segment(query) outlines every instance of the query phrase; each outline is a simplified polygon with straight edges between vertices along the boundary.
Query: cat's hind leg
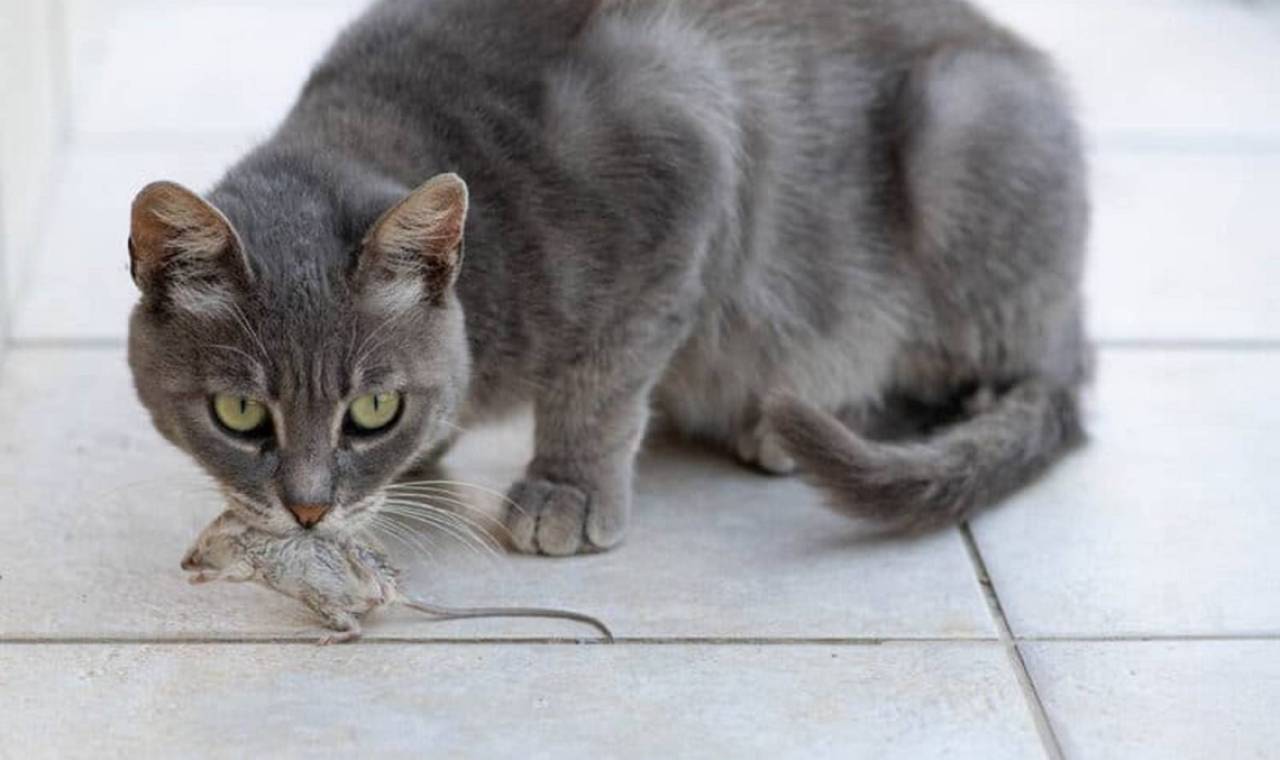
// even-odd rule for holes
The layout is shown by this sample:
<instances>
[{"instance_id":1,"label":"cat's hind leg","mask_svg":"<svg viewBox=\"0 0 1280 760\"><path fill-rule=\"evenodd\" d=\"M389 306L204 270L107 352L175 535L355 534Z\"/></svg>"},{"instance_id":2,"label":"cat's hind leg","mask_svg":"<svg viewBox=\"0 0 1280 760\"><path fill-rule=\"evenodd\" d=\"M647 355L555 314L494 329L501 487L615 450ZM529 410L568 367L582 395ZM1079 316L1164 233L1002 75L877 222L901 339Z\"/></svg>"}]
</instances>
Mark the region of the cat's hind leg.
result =
<instances>
[{"instance_id":1,"label":"cat's hind leg","mask_svg":"<svg viewBox=\"0 0 1280 760\"><path fill-rule=\"evenodd\" d=\"M904 99L903 185L909 197L913 275L930 301L929 315L899 353L889 386L943 412L937 425L926 422L924 435L885 442L853 429L802 395L772 400L765 411L808 476L827 491L833 509L889 527L918 530L953 523L1027 485L1084 437L1077 389L1087 376L1088 352L1081 322L1080 275L1087 216L1080 139L1048 64L1038 55L1011 43L1007 46L940 48L919 63Z\"/></svg>"},{"instance_id":2,"label":"cat's hind leg","mask_svg":"<svg viewBox=\"0 0 1280 760\"><path fill-rule=\"evenodd\" d=\"M761 417L759 421L753 424L743 426L735 438L733 452L742 463L758 468L767 473L777 475L786 475L793 474L797 467L797 462L786 450L780 438L766 418Z\"/></svg>"}]
</instances>

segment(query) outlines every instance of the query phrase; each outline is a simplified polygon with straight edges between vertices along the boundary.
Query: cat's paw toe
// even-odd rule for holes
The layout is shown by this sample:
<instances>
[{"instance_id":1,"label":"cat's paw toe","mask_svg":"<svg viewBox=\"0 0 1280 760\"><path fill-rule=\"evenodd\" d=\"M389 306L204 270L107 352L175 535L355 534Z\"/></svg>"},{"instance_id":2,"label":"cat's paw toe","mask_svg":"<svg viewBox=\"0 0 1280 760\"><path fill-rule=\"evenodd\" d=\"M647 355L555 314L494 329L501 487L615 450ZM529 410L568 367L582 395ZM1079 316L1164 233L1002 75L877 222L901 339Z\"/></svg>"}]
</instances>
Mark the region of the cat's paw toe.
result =
<instances>
[{"instance_id":1,"label":"cat's paw toe","mask_svg":"<svg viewBox=\"0 0 1280 760\"><path fill-rule=\"evenodd\" d=\"M621 526L613 527L616 521L609 519L606 505L596 503L585 491L575 486L540 479L530 478L517 482L508 495L513 504L508 507L507 522L515 548L522 553L564 556L604 550L616 544L621 537Z\"/></svg>"}]
</instances>

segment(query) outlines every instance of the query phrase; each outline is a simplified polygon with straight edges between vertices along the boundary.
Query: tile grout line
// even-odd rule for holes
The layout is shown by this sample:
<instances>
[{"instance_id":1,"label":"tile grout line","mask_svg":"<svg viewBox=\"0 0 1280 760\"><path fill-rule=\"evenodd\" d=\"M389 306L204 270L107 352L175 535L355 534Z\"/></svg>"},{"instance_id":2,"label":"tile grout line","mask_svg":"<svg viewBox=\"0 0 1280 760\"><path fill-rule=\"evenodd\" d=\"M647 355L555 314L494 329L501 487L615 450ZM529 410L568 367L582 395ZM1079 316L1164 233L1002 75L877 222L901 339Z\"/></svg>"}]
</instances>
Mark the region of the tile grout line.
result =
<instances>
[{"instance_id":1,"label":"tile grout line","mask_svg":"<svg viewBox=\"0 0 1280 760\"><path fill-rule=\"evenodd\" d=\"M1159 643L1192 642L1206 643L1221 642L1248 642L1252 641L1275 642L1280 641L1280 632L1263 632L1234 632L1212 633L1201 632L1164 634L1156 633L1088 634L1048 634L1017 636L1013 640L1023 643Z\"/></svg>"},{"instance_id":2,"label":"tile grout line","mask_svg":"<svg viewBox=\"0 0 1280 760\"><path fill-rule=\"evenodd\" d=\"M904 645L960 645L981 646L1001 643L995 638L878 638L872 637L856 638L684 637L619 636L610 642L600 638L556 637L451 637L428 638L368 636L346 646L377 645L529 645L533 646L564 645L621 646L629 645L648 646L822 646L867 647ZM188 636L151 637L143 636L93 636L69 637L47 636L20 636L0 637L0 647L19 645L235 645L261 644L282 645L314 645L320 633L319 628L315 636L230 636L226 637Z\"/></svg>"},{"instance_id":3,"label":"tile grout line","mask_svg":"<svg viewBox=\"0 0 1280 760\"><path fill-rule=\"evenodd\" d=\"M1011 664L1045 751L1051 760L1064 760L1065 756L1059 740L1027 667L1018 641L1014 638L983 558L972 534L969 524L964 521L958 527L999 636Z\"/></svg>"},{"instance_id":4,"label":"tile grout line","mask_svg":"<svg viewBox=\"0 0 1280 760\"><path fill-rule=\"evenodd\" d=\"M613 643L619 645L663 646L846 646L859 647L921 645L987 645L1008 643L998 637L751 637L715 636L618 636ZM317 636L190 636L178 635L153 637L144 635L111 636L0 635L0 647L8 645L130 645L309 644L320 634L317 627ZM1091 634L1011 636L1009 643L1080 644L1103 644L1267 642L1280 643L1280 633L1252 633L1132 634ZM529 637L506 636L448 637L425 638L421 637L373 635L360 640L365 644L467 645L510 644L549 645L603 644L608 642L567 636Z\"/></svg>"}]
</instances>

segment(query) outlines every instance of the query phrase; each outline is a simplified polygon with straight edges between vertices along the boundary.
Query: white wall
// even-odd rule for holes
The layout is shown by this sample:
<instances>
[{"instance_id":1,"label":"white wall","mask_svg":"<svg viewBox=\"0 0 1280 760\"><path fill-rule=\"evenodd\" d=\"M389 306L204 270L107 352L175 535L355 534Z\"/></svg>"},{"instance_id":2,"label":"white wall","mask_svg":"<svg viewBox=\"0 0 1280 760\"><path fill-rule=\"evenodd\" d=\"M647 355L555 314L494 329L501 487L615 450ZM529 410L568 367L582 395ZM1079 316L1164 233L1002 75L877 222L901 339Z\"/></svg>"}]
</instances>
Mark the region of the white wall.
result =
<instances>
[{"instance_id":1,"label":"white wall","mask_svg":"<svg viewBox=\"0 0 1280 760\"><path fill-rule=\"evenodd\" d=\"M61 43L65 39L61 0L0 0L0 328L5 336L16 290L21 284L44 221L41 217L49 187L53 163L65 131L66 77L66 55Z\"/></svg>"}]
</instances>

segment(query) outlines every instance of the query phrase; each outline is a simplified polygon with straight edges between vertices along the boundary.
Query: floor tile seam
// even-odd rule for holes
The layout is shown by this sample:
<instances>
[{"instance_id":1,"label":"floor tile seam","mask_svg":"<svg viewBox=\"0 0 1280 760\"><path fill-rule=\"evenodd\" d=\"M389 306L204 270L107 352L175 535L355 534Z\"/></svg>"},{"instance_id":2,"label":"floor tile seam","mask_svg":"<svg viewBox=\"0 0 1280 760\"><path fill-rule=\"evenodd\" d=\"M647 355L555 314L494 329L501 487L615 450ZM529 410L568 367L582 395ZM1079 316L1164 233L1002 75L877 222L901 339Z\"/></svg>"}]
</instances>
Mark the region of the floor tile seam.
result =
<instances>
[{"instance_id":1,"label":"floor tile seam","mask_svg":"<svg viewBox=\"0 0 1280 760\"><path fill-rule=\"evenodd\" d=\"M1001 644L1000 640L990 637L783 637L621 636L610 642L598 639L582 639L571 637L453 637L425 638L383 636L370 636L347 646L424 645L525 645L546 646L569 645L616 646L769 646L790 647L833 646L837 647L922 646L964 646ZM0 647L22 645L72 646L77 645L242 645L247 644L314 645L317 638L309 636L232 636L220 637L198 636L0 636Z\"/></svg>"},{"instance_id":2,"label":"floor tile seam","mask_svg":"<svg viewBox=\"0 0 1280 760\"><path fill-rule=\"evenodd\" d=\"M995 586L968 522L961 524L958 528L966 548L976 580L981 590L1014 674L1045 753L1050 760L1064 760L1065 756L1059 739L1028 668L1019 643L1014 637Z\"/></svg>"}]
</instances>

